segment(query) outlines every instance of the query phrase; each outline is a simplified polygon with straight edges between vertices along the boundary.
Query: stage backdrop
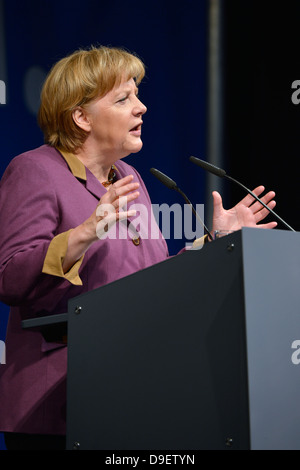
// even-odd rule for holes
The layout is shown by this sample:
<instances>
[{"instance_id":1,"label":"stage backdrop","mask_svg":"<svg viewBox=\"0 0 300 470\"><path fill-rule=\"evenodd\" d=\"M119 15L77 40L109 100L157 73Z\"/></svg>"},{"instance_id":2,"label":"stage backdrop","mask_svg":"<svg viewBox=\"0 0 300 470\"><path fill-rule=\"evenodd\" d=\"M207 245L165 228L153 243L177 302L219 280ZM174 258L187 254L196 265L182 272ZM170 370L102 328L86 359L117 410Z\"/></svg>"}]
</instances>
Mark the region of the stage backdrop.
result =
<instances>
[{"instance_id":1,"label":"stage backdrop","mask_svg":"<svg viewBox=\"0 0 300 470\"><path fill-rule=\"evenodd\" d=\"M126 161L134 166L141 174L149 190L153 203L161 204L165 202L170 205L184 202L178 194L166 188L150 174L149 169L154 166L174 179L195 205L204 203L204 175L187 160L190 155L205 156L206 96L206 52L207 24L206 0L188 0L178 3L167 0L151 0L130 5L122 0L111 0L107 2L88 0L84 2L76 0L32 0L25 2L21 0L0 1L0 102L1 148L0 171L1 176L7 165L15 155L43 144L43 137L36 122L40 88L45 75L56 61L77 49L95 45L110 45L123 47L138 54L147 66L146 76L140 88L140 98L149 109L144 118L143 135L144 147L139 154L128 157ZM4 340L8 308L0 303L0 340ZM175 254L184 244L184 240L169 240L170 253Z\"/></svg>"},{"instance_id":2,"label":"stage backdrop","mask_svg":"<svg viewBox=\"0 0 300 470\"><path fill-rule=\"evenodd\" d=\"M284 2L253 0L249 1L231 0L223 0L223 77L224 105L223 126L224 130L223 157L228 174L240 180L251 189L260 184L276 192L276 212L296 230L300 231L298 187L300 166L299 151L300 103L300 70L299 49L300 45L299 28L300 4L299 0L288 0ZM239 200L243 192L226 182L226 188L230 187L231 197L230 203ZM285 229L279 223L278 229Z\"/></svg>"}]
</instances>

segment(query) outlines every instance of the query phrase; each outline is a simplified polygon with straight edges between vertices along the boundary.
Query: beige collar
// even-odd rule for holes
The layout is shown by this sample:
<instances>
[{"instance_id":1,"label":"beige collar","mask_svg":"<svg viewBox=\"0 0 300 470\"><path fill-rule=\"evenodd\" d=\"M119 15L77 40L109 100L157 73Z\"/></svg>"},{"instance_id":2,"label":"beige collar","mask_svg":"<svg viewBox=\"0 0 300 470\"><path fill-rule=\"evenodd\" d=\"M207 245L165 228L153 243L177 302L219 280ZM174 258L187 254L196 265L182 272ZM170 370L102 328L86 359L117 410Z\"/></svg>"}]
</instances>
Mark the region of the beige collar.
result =
<instances>
[{"instance_id":1,"label":"beige collar","mask_svg":"<svg viewBox=\"0 0 300 470\"><path fill-rule=\"evenodd\" d=\"M86 173L86 169L83 163L73 154L65 151L59 150L59 151L62 155L66 161L73 175L77 178L79 178L86 181L87 180Z\"/></svg>"}]
</instances>

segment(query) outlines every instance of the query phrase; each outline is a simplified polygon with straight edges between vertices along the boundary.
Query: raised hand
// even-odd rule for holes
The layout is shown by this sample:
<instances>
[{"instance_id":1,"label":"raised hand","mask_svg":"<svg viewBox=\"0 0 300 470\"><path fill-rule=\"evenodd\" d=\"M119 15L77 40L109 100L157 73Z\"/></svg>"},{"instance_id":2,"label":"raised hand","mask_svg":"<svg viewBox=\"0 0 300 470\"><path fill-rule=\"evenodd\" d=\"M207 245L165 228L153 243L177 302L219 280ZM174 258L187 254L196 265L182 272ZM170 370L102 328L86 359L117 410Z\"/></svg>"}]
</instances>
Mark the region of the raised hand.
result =
<instances>
[{"instance_id":1,"label":"raised hand","mask_svg":"<svg viewBox=\"0 0 300 470\"><path fill-rule=\"evenodd\" d=\"M138 188L140 183L132 183L133 175L128 175L111 185L105 194L101 198L93 214L84 222L70 231L67 251L63 261L63 269L66 273L70 268L86 251L93 243L101 238L117 220L123 219L135 215L135 210L123 211L122 207L139 196Z\"/></svg>"},{"instance_id":2,"label":"raised hand","mask_svg":"<svg viewBox=\"0 0 300 470\"><path fill-rule=\"evenodd\" d=\"M277 222L271 222L263 224L259 224L270 212L250 195L248 195L232 208L228 210L224 210L221 196L218 192L214 191L213 194L214 211L213 216L213 231L218 230L238 230L245 226L250 227L257 227L267 229L272 229L277 226ZM276 203L274 199L275 195L274 191L270 191L260 199L271 209L274 209ZM260 196L265 190L264 186L259 186L252 191L256 196Z\"/></svg>"},{"instance_id":3,"label":"raised hand","mask_svg":"<svg viewBox=\"0 0 300 470\"><path fill-rule=\"evenodd\" d=\"M101 239L108 230L119 220L125 219L131 216L134 216L136 211L132 210L126 210L127 206L128 203L136 199L139 195L138 188L140 183L132 183L133 176L129 175L117 181L117 182L110 186L106 194L102 196L96 210L95 214L97 223L96 228L96 233L98 238ZM125 210L123 210L124 206Z\"/></svg>"}]
</instances>

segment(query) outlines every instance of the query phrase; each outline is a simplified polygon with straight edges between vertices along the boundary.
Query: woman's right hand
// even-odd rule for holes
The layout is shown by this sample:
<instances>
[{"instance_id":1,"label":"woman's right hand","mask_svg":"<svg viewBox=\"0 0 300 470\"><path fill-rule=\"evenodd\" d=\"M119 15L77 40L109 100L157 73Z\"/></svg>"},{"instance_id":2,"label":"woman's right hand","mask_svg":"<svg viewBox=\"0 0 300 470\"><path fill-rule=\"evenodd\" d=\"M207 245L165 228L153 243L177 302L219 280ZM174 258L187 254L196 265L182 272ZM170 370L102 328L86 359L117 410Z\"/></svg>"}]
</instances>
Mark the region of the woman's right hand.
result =
<instances>
[{"instance_id":1,"label":"woman's right hand","mask_svg":"<svg viewBox=\"0 0 300 470\"><path fill-rule=\"evenodd\" d=\"M110 186L106 194L101 198L96 210L96 221L97 219L96 232L97 238L101 239L118 220L122 220L135 215L137 211L133 210L123 210L123 207L127 208L127 204L135 199L139 196L139 192L135 190L139 188L139 183L132 183L133 175L128 176L123 178Z\"/></svg>"},{"instance_id":2,"label":"woman's right hand","mask_svg":"<svg viewBox=\"0 0 300 470\"><path fill-rule=\"evenodd\" d=\"M131 210L122 210L123 207L137 198L140 193L136 190L140 187L138 182L132 182L134 175L129 175L112 184L101 198L93 214L85 221L71 231L69 236L67 253L63 261L63 269L66 273L73 265L86 251L95 241L102 238L111 227L119 220L135 215L135 211Z\"/></svg>"}]
</instances>

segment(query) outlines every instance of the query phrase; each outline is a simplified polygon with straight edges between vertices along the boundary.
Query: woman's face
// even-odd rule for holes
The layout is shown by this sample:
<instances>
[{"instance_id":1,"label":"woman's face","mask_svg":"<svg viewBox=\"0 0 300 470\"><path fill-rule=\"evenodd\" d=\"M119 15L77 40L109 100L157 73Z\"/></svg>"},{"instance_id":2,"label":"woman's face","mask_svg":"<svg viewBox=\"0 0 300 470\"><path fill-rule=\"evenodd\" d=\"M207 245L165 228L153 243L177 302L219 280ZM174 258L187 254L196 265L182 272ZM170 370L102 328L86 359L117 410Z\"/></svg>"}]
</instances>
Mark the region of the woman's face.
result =
<instances>
[{"instance_id":1,"label":"woman's face","mask_svg":"<svg viewBox=\"0 0 300 470\"><path fill-rule=\"evenodd\" d=\"M100 154L114 160L125 157L131 153L137 152L141 149L143 144L141 138L142 115L148 110L137 96L138 91L134 79L126 81L122 81L120 85L115 87L103 97L88 104L85 108L86 118L89 128L89 134L88 138L96 148Z\"/></svg>"}]
</instances>

